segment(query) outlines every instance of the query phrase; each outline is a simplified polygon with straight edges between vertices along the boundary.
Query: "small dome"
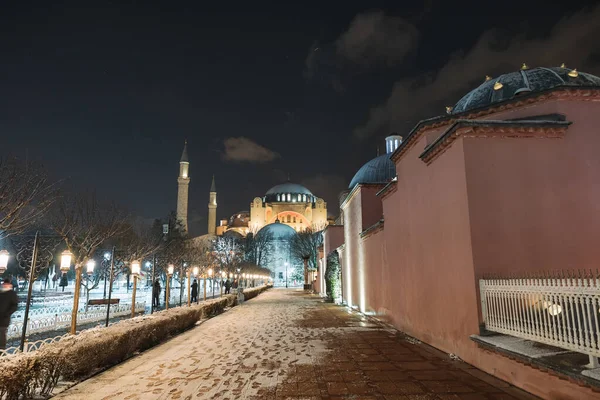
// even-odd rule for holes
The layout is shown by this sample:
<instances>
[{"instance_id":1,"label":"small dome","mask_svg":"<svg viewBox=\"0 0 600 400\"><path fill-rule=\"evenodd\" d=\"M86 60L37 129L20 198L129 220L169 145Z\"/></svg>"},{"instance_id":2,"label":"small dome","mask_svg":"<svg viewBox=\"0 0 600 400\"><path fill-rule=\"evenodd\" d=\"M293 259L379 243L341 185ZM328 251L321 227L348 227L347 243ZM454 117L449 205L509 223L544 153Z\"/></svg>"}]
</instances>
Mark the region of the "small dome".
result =
<instances>
[{"instance_id":1,"label":"small dome","mask_svg":"<svg viewBox=\"0 0 600 400\"><path fill-rule=\"evenodd\" d=\"M519 95L535 92L540 92L561 86L568 87L580 87L591 86L600 87L600 77L563 67L554 67L550 68L538 67L540 68L524 69L487 80L478 87L461 98L451 110L450 114L459 114L468 111L485 107L511 99Z\"/></svg>"},{"instance_id":2,"label":"small dome","mask_svg":"<svg viewBox=\"0 0 600 400\"><path fill-rule=\"evenodd\" d=\"M248 224L250 216L248 211L241 211L231 216L228 222L228 227L232 228L235 227L248 227Z\"/></svg>"},{"instance_id":3,"label":"small dome","mask_svg":"<svg viewBox=\"0 0 600 400\"><path fill-rule=\"evenodd\" d=\"M296 235L296 231L288 225L281 223L278 219L275 222L264 226L264 227L259 230L256 236L258 238L264 235L268 235L270 240L286 240L291 238Z\"/></svg>"},{"instance_id":4,"label":"small dome","mask_svg":"<svg viewBox=\"0 0 600 400\"><path fill-rule=\"evenodd\" d=\"M377 157L364 164L358 171L353 178L348 188L351 190L358 184L366 184L387 183L393 179L396 175L396 171L395 164L390 159L390 154L385 154Z\"/></svg>"}]
</instances>

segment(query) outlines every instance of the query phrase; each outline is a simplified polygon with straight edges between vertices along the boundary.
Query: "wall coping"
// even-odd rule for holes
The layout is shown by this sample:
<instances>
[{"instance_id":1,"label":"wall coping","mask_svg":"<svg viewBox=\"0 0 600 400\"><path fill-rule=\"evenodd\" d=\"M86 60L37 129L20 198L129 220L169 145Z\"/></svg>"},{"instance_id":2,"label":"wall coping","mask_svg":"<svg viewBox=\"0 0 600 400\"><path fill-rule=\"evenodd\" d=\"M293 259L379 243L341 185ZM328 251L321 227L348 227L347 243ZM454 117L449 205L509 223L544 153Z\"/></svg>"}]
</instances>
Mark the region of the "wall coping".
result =
<instances>
[{"instance_id":1,"label":"wall coping","mask_svg":"<svg viewBox=\"0 0 600 400\"><path fill-rule=\"evenodd\" d=\"M429 164L435 160L439 154L443 153L460 136L486 138L508 137L513 138L563 138L567 128L573 123L569 121L543 120L461 120L456 121L440 136L423 151L419 156L425 163Z\"/></svg>"}]
</instances>

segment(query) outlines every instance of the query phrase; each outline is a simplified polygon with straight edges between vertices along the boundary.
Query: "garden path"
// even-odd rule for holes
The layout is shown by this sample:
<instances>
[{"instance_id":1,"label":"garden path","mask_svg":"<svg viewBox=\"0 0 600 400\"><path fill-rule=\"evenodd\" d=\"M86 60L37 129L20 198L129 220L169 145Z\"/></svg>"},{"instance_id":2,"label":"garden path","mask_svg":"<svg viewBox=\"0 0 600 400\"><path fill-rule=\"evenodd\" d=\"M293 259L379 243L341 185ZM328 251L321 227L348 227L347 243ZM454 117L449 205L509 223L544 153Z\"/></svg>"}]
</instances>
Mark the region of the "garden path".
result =
<instances>
[{"instance_id":1,"label":"garden path","mask_svg":"<svg viewBox=\"0 0 600 400\"><path fill-rule=\"evenodd\" d=\"M199 326L69 389L54 398L63 400L86 399L183 399L389 399L531 399L535 398L462 362L451 360L447 355L344 308L323 302L320 298L296 290L274 289L221 315L203 322Z\"/></svg>"}]
</instances>

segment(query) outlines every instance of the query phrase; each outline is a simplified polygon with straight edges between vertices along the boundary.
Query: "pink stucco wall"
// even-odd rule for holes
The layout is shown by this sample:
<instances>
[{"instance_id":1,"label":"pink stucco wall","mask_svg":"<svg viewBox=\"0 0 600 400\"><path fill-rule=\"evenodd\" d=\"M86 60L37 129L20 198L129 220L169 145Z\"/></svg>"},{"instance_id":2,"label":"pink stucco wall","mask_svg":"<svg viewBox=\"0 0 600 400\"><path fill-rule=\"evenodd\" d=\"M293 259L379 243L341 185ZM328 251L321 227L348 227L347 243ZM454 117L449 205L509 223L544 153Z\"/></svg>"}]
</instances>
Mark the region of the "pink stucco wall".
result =
<instances>
[{"instance_id":1,"label":"pink stucco wall","mask_svg":"<svg viewBox=\"0 0 600 400\"><path fill-rule=\"evenodd\" d=\"M579 386L481 349L468 338L478 333L480 320L477 279L485 272L503 273L580 268L595 268L595 261L600 258L600 246L594 245L600 235L600 158L596 154L600 144L598 103L554 101L496 114L486 119L506 119L560 112L573 122L563 139L485 138L459 138L428 166L418 156L446 127L430 129L397 162L398 179L395 190L382 200L385 228L360 238L366 220L376 222L377 205L368 188L361 188L346 203L344 211L344 298L363 311L385 317L401 330L446 352L456 354L468 363L545 398L595 398L599 395Z\"/></svg>"}]
</instances>

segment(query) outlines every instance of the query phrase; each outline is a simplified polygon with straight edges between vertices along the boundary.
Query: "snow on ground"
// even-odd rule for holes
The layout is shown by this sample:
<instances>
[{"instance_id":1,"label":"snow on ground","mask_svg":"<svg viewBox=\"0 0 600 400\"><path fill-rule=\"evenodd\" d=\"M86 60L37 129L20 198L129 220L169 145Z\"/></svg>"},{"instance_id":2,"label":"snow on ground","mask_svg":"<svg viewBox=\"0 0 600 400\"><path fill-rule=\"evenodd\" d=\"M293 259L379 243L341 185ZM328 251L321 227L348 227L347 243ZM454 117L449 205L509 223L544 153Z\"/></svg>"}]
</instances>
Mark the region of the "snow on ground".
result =
<instances>
[{"instance_id":1,"label":"snow on ground","mask_svg":"<svg viewBox=\"0 0 600 400\"><path fill-rule=\"evenodd\" d=\"M302 319L303 313L310 305L300 301L296 296L292 296L293 291L275 289L262 294L258 297L219 316L206 321L199 326L177 337L68 390L55 398L60 399L136 399L197 398L198 393L203 398L211 398L216 395L220 398L234 398L261 397L261 393L273 388L297 365L316 363L326 350L325 342L313 338L312 330L297 326L295 322Z\"/></svg>"},{"instance_id":2,"label":"snow on ground","mask_svg":"<svg viewBox=\"0 0 600 400\"><path fill-rule=\"evenodd\" d=\"M331 399L336 398L359 399L457 399L466 397L476 399L530 399L534 397L420 342L411 340L400 332L372 321L360 314L325 302L315 296L304 294L302 290L273 289L216 317L203 322L199 326L70 389L54 398L64 400L211 399Z\"/></svg>"}]
</instances>

